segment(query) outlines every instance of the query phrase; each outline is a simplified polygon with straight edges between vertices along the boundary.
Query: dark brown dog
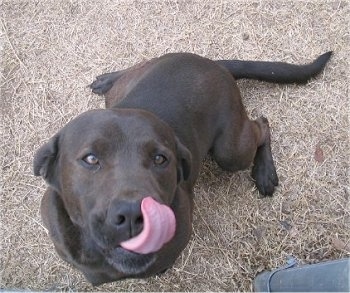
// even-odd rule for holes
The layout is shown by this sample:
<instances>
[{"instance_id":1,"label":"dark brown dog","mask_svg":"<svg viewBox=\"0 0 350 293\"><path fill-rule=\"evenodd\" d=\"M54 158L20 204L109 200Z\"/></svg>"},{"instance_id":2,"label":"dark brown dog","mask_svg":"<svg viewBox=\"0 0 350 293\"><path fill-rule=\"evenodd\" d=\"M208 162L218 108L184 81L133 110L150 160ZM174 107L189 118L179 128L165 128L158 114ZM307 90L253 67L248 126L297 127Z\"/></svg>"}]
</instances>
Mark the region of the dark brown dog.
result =
<instances>
[{"instance_id":1,"label":"dark brown dog","mask_svg":"<svg viewBox=\"0 0 350 293\"><path fill-rule=\"evenodd\" d=\"M249 120L242 104L240 94L234 78L250 78L281 83L304 83L323 69L332 53L328 52L320 56L312 63L300 66L277 62L231 61L213 61L191 54L169 54L135 66L129 69L99 76L91 85L93 92L106 95L106 109L87 111L70 122L36 152L34 163L34 174L43 176L49 185L42 201L42 217L57 250L61 257L82 271L88 280L94 285L129 277L147 277L161 272L170 267L186 245L190 238L193 201L193 187L198 176L201 162L208 152L223 169L233 171L246 169L253 163L252 176L261 194L271 196L278 181L270 147L270 130L266 119ZM163 228L153 228L159 218L173 228L174 223L160 215L154 217L143 205L145 198L152 199L148 209L161 210L168 208L176 219L175 236ZM137 239L141 234L149 239L136 241L146 252L125 248L128 239ZM171 235L170 240L159 243L161 248L154 248L158 238L164 234ZM151 244L151 250L145 248L146 244Z\"/></svg>"}]
</instances>

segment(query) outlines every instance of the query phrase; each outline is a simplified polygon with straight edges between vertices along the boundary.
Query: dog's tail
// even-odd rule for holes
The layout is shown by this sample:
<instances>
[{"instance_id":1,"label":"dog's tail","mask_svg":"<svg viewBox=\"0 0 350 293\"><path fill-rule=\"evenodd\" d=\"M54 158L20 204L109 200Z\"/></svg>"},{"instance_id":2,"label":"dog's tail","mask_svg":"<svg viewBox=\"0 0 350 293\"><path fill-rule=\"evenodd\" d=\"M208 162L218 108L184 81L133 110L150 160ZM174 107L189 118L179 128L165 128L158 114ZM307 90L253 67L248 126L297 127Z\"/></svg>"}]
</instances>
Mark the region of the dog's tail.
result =
<instances>
[{"instance_id":1,"label":"dog's tail","mask_svg":"<svg viewBox=\"0 0 350 293\"><path fill-rule=\"evenodd\" d=\"M252 61L230 60L221 60L215 61L220 65L228 69L235 79L245 78L277 83L306 83L307 81L321 72L330 58L333 52L329 51L321 55L311 63L303 65L298 65L281 62Z\"/></svg>"}]
</instances>

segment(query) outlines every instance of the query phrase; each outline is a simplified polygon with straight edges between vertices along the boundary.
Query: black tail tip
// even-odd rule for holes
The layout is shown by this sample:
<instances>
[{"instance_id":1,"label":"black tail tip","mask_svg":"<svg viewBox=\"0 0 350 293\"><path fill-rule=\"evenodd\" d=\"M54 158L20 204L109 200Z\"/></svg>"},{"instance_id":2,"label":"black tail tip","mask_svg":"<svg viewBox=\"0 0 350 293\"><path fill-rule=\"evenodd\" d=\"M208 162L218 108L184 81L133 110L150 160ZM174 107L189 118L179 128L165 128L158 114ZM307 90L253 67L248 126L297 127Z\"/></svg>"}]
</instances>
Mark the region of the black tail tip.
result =
<instances>
[{"instance_id":1,"label":"black tail tip","mask_svg":"<svg viewBox=\"0 0 350 293\"><path fill-rule=\"evenodd\" d=\"M333 51L329 51L319 56L315 61L319 66L324 67L329 60L333 54Z\"/></svg>"}]
</instances>

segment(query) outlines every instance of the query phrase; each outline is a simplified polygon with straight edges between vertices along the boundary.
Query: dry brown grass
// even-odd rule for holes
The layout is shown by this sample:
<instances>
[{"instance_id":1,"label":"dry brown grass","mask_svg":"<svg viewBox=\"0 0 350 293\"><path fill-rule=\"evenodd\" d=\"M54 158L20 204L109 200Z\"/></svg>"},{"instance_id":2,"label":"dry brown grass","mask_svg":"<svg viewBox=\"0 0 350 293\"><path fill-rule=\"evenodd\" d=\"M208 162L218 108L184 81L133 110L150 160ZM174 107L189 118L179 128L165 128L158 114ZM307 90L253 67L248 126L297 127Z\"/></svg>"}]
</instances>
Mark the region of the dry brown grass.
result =
<instances>
[{"instance_id":1,"label":"dry brown grass","mask_svg":"<svg viewBox=\"0 0 350 293\"><path fill-rule=\"evenodd\" d=\"M97 289L104 291L214 291L251 290L254 277L258 272L283 265L287 255L293 254L301 263L311 263L349 256L349 249L343 246L350 241L350 218L348 169L349 157L348 77L349 73L349 3L345 1L199 1L53 1L5 1L1 5L1 136L2 193L1 198L1 288L23 288L35 290L60 290L89 291L94 290L79 273L59 259L41 223L39 208L40 200L45 188L43 180L32 176L32 160L34 151L70 119L87 109L103 107L102 99L91 94L86 87L96 75L114 69L122 69L139 61L169 52L186 51L217 59L224 58L279 60L300 63L309 61L325 51L333 50L335 54L325 71L316 79L304 86L281 86L252 81L240 81L245 104L252 118L264 114L269 118L273 131L273 151L280 179L280 186L273 198L257 199L258 194L249 178L249 171L233 174L223 172L210 160L205 161L196 189L193 238L173 268L162 276L143 280L129 280L105 285ZM317 148L323 150L323 156L314 157Z\"/></svg>"}]
</instances>

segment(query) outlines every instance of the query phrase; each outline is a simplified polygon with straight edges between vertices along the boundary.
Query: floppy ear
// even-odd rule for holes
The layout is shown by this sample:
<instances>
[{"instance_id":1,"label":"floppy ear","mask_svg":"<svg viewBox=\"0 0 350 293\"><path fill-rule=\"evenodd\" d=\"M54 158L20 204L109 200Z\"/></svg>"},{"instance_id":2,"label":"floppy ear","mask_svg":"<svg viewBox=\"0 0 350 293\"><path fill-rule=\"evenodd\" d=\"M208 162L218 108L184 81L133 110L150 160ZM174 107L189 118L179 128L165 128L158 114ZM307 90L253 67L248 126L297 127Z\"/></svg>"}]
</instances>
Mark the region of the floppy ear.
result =
<instances>
[{"instance_id":1,"label":"floppy ear","mask_svg":"<svg viewBox=\"0 0 350 293\"><path fill-rule=\"evenodd\" d=\"M178 165L177 168L178 178L178 182L183 181L185 181L189 179L191 172L192 157L190 151L180 142L178 138L176 138L177 156Z\"/></svg>"},{"instance_id":2,"label":"floppy ear","mask_svg":"<svg viewBox=\"0 0 350 293\"><path fill-rule=\"evenodd\" d=\"M56 167L56 165L59 149L58 143L59 139L59 135L57 134L51 138L48 142L39 148L35 154L33 162L33 168L35 176L42 176L45 180L45 181L56 189L57 189Z\"/></svg>"}]
</instances>

